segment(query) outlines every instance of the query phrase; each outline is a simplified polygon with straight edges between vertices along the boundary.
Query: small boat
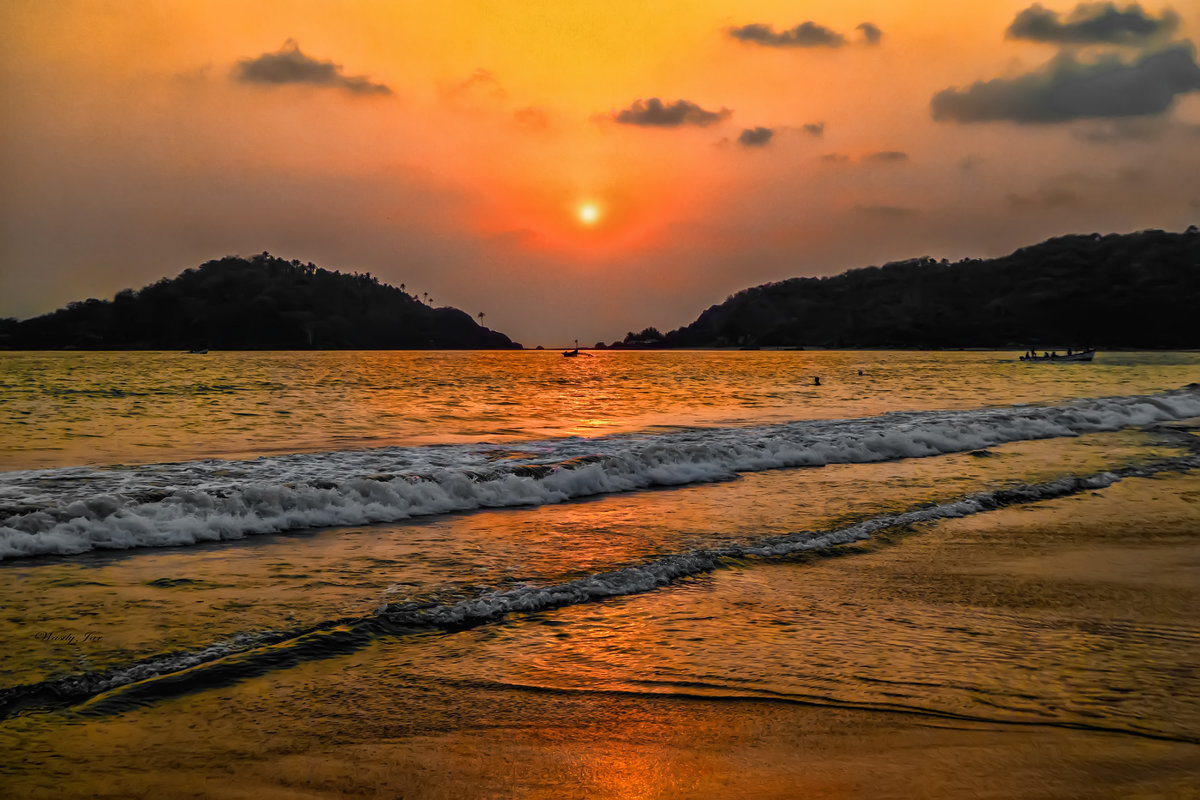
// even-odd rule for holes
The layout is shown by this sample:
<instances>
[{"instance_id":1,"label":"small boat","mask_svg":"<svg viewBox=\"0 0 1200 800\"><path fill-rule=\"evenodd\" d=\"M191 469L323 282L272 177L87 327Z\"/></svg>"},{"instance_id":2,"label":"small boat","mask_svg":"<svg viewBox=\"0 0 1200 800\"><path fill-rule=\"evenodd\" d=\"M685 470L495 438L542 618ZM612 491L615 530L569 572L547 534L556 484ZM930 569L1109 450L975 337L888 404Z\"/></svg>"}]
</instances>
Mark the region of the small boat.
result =
<instances>
[{"instance_id":1,"label":"small boat","mask_svg":"<svg viewBox=\"0 0 1200 800\"><path fill-rule=\"evenodd\" d=\"M1095 355L1096 351L1093 347L1088 349L1077 351L1070 351L1066 354L1059 354L1054 351L1049 352L1038 355L1036 351L1032 350L1021 356L1019 360L1023 361L1046 362L1091 362Z\"/></svg>"},{"instance_id":2,"label":"small boat","mask_svg":"<svg viewBox=\"0 0 1200 800\"><path fill-rule=\"evenodd\" d=\"M207 348L199 348L197 349L192 349L186 352L189 354L206 354L209 352Z\"/></svg>"},{"instance_id":3,"label":"small boat","mask_svg":"<svg viewBox=\"0 0 1200 800\"><path fill-rule=\"evenodd\" d=\"M591 357L591 354L587 353L581 353L579 347L577 338L575 341L575 348L572 350L566 350L561 354L565 357L577 357L581 355Z\"/></svg>"}]
</instances>

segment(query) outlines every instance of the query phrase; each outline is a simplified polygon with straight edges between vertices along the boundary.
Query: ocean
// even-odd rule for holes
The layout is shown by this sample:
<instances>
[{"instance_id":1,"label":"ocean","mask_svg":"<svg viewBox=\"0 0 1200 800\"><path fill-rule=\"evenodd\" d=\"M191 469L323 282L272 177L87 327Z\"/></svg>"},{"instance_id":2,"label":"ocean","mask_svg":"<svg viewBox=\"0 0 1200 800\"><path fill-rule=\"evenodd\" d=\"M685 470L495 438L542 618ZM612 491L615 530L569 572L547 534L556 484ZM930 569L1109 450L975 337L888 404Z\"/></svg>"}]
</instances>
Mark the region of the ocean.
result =
<instances>
[{"instance_id":1,"label":"ocean","mask_svg":"<svg viewBox=\"0 0 1200 800\"><path fill-rule=\"evenodd\" d=\"M1061 786L1064 797L1095 779L1086 762L1134 765L1104 777L1116 797L1139 781L1165 792L1200 767L1200 446L1200 353L1100 353L1093 363L1019 363L1016 353L827 351L528 352L0 353L0 744L13 756L0 772L16 796L243 796L373 796L702 797L735 790L743 796L957 796L984 786ZM988 756L917 763L904 744L925 738L929 753L949 754L963 736L989 742ZM851 778L871 758L876 779Z\"/></svg>"}]
</instances>

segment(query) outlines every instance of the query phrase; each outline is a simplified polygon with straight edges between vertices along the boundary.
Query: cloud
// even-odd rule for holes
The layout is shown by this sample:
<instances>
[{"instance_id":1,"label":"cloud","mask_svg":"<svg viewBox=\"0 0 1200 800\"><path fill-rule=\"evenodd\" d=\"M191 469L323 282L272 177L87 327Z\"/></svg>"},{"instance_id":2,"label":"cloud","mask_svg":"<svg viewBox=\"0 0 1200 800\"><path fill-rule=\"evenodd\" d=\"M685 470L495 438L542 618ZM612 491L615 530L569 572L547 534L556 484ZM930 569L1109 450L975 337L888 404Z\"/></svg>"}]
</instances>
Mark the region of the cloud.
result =
<instances>
[{"instance_id":1,"label":"cloud","mask_svg":"<svg viewBox=\"0 0 1200 800\"><path fill-rule=\"evenodd\" d=\"M1103 120L1081 126L1071 132L1079 140L1097 144L1120 143L1135 141L1153 141L1161 139L1169 127L1166 119L1159 117L1155 118L1133 118L1109 120Z\"/></svg>"},{"instance_id":2,"label":"cloud","mask_svg":"<svg viewBox=\"0 0 1200 800\"><path fill-rule=\"evenodd\" d=\"M824 132L825 126L825 122L820 122L816 123L807 123L802 126L802 129L804 133L814 136L822 136Z\"/></svg>"},{"instance_id":3,"label":"cloud","mask_svg":"<svg viewBox=\"0 0 1200 800\"><path fill-rule=\"evenodd\" d=\"M1035 190L1027 194L1010 193L1006 195L1007 205L1015 211L1074 210L1102 207L1117 202L1124 202L1133 191L1146 184L1149 175L1145 167L1126 167L1113 171L1107 171L1102 175L1092 175L1076 172L1045 178Z\"/></svg>"},{"instance_id":4,"label":"cloud","mask_svg":"<svg viewBox=\"0 0 1200 800\"><path fill-rule=\"evenodd\" d=\"M931 100L931 115L938 121L972 122L1002 120L1024 123L1057 123L1079 119L1132 117L1162 114L1171 106L1175 96L1200 89L1200 72L1191 43L1187 42L1158 52L1139 55L1134 63L1126 64L1112 56L1093 63L1082 63L1068 52L1061 53L1041 70L1009 79L1002 78L976 83L965 89L948 88L936 94Z\"/></svg>"},{"instance_id":5,"label":"cloud","mask_svg":"<svg viewBox=\"0 0 1200 800\"><path fill-rule=\"evenodd\" d=\"M738 137L738 143L746 147L759 147L767 145L773 137L774 133L772 129L764 127L756 127L752 129L744 129Z\"/></svg>"},{"instance_id":6,"label":"cloud","mask_svg":"<svg viewBox=\"0 0 1200 800\"><path fill-rule=\"evenodd\" d=\"M518 127L527 132L544 132L549 130L551 126L549 117L545 111L536 107L530 106L515 110L513 117Z\"/></svg>"},{"instance_id":7,"label":"cloud","mask_svg":"<svg viewBox=\"0 0 1200 800\"><path fill-rule=\"evenodd\" d=\"M473 72L471 76L451 86L443 92L449 98L475 97L491 100L501 100L506 99L507 93L493 72L479 67Z\"/></svg>"},{"instance_id":8,"label":"cloud","mask_svg":"<svg viewBox=\"0 0 1200 800\"><path fill-rule=\"evenodd\" d=\"M1071 133L1078 140L1094 144L1106 144L1136 142L1157 142L1169 138L1193 138L1200 137L1200 125L1176 121L1166 117L1140 117L1097 121L1077 127Z\"/></svg>"},{"instance_id":9,"label":"cloud","mask_svg":"<svg viewBox=\"0 0 1200 800\"><path fill-rule=\"evenodd\" d=\"M869 45L877 45L881 41L883 34L881 29L872 23L868 22L864 22L856 26L856 30L862 31L865 43Z\"/></svg>"},{"instance_id":10,"label":"cloud","mask_svg":"<svg viewBox=\"0 0 1200 800\"><path fill-rule=\"evenodd\" d=\"M790 29L779 32L774 31L773 26L755 23L728 29L727 34L740 41L770 47L840 47L846 44L846 39L842 35L811 21L807 21Z\"/></svg>"},{"instance_id":11,"label":"cloud","mask_svg":"<svg viewBox=\"0 0 1200 800\"><path fill-rule=\"evenodd\" d=\"M1045 185L1029 195L1008 194L1006 198L1008 205L1015 210L1038 210L1060 208L1077 208L1083 205L1082 197L1076 192L1063 186Z\"/></svg>"},{"instance_id":12,"label":"cloud","mask_svg":"<svg viewBox=\"0 0 1200 800\"><path fill-rule=\"evenodd\" d=\"M885 205L860 205L856 205L856 210L860 213L878 217L895 218L914 216L918 213L915 209L904 207Z\"/></svg>"},{"instance_id":13,"label":"cloud","mask_svg":"<svg viewBox=\"0 0 1200 800\"><path fill-rule=\"evenodd\" d=\"M693 103L683 100L678 100L670 104L664 104L658 97L647 100L639 99L628 108L616 113L613 118L617 123L643 126L666 127L678 127L683 125L708 126L728 118L732 112L724 107L719 111L708 111Z\"/></svg>"},{"instance_id":14,"label":"cloud","mask_svg":"<svg viewBox=\"0 0 1200 800\"><path fill-rule=\"evenodd\" d=\"M1166 8L1158 18L1145 12L1137 2L1121 10L1113 2L1079 3L1064 21L1058 13L1049 10L1036 3L1018 14L1006 32L1006 38L1027 40L1064 45L1077 44L1116 44L1137 45L1173 31L1179 24L1178 14Z\"/></svg>"},{"instance_id":15,"label":"cloud","mask_svg":"<svg viewBox=\"0 0 1200 800\"><path fill-rule=\"evenodd\" d=\"M895 163L908 161L909 157L907 153L900 151L887 150L889 151L881 151L869 154L863 157L864 161L876 163Z\"/></svg>"},{"instance_id":16,"label":"cloud","mask_svg":"<svg viewBox=\"0 0 1200 800\"><path fill-rule=\"evenodd\" d=\"M261 54L258 58L238 60L235 75L240 82L272 85L301 84L341 89L355 94L368 95L372 94L389 95L394 94L388 86L370 81L364 76L346 76L341 66L331 61L322 61L309 57L301 52L295 40L289 38L278 52Z\"/></svg>"},{"instance_id":17,"label":"cloud","mask_svg":"<svg viewBox=\"0 0 1200 800\"><path fill-rule=\"evenodd\" d=\"M823 162L830 163L847 163L850 159L848 155L837 153L831 153L820 156L820 158Z\"/></svg>"}]
</instances>

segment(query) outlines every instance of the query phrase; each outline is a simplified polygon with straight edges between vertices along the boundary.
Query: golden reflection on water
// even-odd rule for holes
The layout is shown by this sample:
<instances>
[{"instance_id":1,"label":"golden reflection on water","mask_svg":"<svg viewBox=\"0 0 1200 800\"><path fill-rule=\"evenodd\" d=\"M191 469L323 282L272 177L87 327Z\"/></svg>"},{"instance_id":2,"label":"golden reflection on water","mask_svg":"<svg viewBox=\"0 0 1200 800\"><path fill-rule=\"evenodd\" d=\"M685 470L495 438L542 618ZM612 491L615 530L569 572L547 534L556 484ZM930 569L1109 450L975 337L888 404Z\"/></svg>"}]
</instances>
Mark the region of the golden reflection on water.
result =
<instances>
[{"instance_id":1,"label":"golden reflection on water","mask_svg":"<svg viewBox=\"0 0 1200 800\"><path fill-rule=\"evenodd\" d=\"M354 654L310 661L113 714L82 718L59 714L29 715L0 722L0 748L19 755L2 775L14 796L27 797L283 797L705 797L1024 796L1033 782L1049 796L1190 796L1195 770L1200 706L1190 683L1200 646L1195 624L1198 476L1124 480L1107 490L932 524L894 543L841 559L746 565L645 595L527 615L465 631L383 639ZM661 518L672 495L685 515L712 513L687 503L704 491L745 494L729 506L739 514L763 499L802 486L801 471L781 471L732 484L566 505L545 533L637 515L640 500L656 501L642 510ZM1017 461L1017 447L1029 447L1045 461L1056 444L1069 450L1058 459L1086 461L1094 443L1132 442L1133 433L1004 446L979 469ZM285 572L281 549L241 547L226 568ZM496 550L531 518L520 511L459 517L447 527L492 518ZM110 584L121 570L146 580L145 555L94 572ZM859 481L888 465L850 465ZM558 541L560 562L570 563L573 540ZM377 531L371 557L386 553L387 538ZM1140 732L1192 739L1166 742L1127 734ZM990 722L937 718L939 712L960 713ZM629 510L601 518L594 512L608 504ZM208 600L189 610L202 627ZM940 458L919 460L934 479ZM1124 735L1083 730L1088 725L1114 727ZM313 556L333 568L336 550ZM253 583L238 574L224 592ZM323 542L313 536L290 539L293 546ZM57 586L62 598L87 588ZM707 693L746 700L696 699ZM352 585L366 559L343 582Z\"/></svg>"},{"instance_id":2,"label":"golden reflection on water","mask_svg":"<svg viewBox=\"0 0 1200 800\"><path fill-rule=\"evenodd\" d=\"M265 536L200 546L90 554L80 558L13 562L4 566L8 580L0 581L0 640L10 643L5 659L11 681L28 682L85 668L101 668L162 652L199 647L244 631L285 630L341 617L370 615L380 604L435 598L443 603L474 596L484 587L503 589L526 583L541 585L568 581L673 553L751 541L795 531L833 528L855 519L903 510L925 502L942 502L1006 482L1037 483L1071 471L1089 473L1147 457L1173 455L1171 448L1150 446L1146 433L1130 431L1006 444L992 449L990 459L960 453L934 458L751 473L735 481L621 495L530 508L497 510L413 522ZM74 642L51 642L35 637L40 633L74 635ZM783 628L763 627L758 632L767 637L793 635ZM575 651L578 664L596 664L595 653ZM570 641L556 647L591 647L586 642ZM102 638L83 641L90 632Z\"/></svg>"},{"instance_id":3,"label":"golden reflection on water","mask_svg":"<svg viewBox=\"0 0 1200 800\"><path fill-rule=\"evenodd\" d=\"M1075 397L1138 393L1176 388L1196 378L1200 354L1102 353L1094 364L1033 365L1016 362L1014 354L985 352L758 351L596 352L589 358L564 358L557 352L352 351L348 352L214 352L203 356L160 352L0 352L0 469L96 464L136 463L433 443L507 442L697 425L748 425L801 419L867 416L897 410L964 408L1025 402L1056 402Z\"/></svg>"}]
</instances>

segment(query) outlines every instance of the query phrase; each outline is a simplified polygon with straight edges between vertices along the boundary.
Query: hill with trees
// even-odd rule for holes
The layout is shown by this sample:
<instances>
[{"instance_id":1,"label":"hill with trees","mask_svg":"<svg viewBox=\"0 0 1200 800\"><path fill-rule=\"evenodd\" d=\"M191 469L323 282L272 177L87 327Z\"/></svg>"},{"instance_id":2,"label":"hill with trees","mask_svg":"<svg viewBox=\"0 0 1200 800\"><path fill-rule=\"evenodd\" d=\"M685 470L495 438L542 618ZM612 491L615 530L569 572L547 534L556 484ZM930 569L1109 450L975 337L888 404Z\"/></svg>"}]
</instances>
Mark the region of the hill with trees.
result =
<instances>
[{"instance_id":1,"label":"hill with trees","mask_svg":"<svg viewBox=\"0 0 1200 800\"><path fill-rule=\"evenodd\" d=\"M482 327L469 314L452 307L436 308L399 288L384 284L368 273L345 274L271 256L266 252L249 258L228 256L137 290L122 290L111 301L91 299L28 320L0 319L0 346L18 349L427 349L521 348L504 334Z\"/></svg>"},{"instance_id":2,"label":"hill with trees","mask_svg":"<svg viewBox=\"0 0 1200 800\"><path fill-rule=\"evenodd\" d=\"M922 257L849 271L829 278L796 278L746 289L705 310L692 324L665 334L652 327L629 335L613 347L745 347L1010 348L1083 346L1137 348L1200 348L1200 326L1196 322L1200 301L1200 233L1194 225L1182 234L1151 230L1121 235L1073 235L1054 238L993 260L967 259L954 263Z\"/></svg>"}]
</instances>

